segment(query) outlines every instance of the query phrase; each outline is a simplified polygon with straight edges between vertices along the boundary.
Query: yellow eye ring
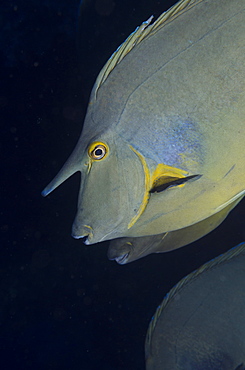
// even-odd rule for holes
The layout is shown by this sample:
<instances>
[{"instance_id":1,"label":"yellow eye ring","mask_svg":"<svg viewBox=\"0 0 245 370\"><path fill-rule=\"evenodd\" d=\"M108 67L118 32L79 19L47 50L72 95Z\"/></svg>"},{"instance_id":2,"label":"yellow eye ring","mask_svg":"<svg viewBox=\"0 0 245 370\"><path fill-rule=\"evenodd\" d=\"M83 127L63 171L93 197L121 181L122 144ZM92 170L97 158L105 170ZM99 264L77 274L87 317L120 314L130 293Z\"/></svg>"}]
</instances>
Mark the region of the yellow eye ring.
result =
<instances>
[{"instance_id":1,"label":"yellow eye ring","mask_svg":"<svg viewBox=\"0 0 245 370\"><path fill-rule=\"evenodd\" d=\"M91 159L96 160L100 160L104 159L107 155L109 150L107 145L105 143L99 142L95 142L91 144L88 149L88 153Z\"/></svg>"}]
</instances>

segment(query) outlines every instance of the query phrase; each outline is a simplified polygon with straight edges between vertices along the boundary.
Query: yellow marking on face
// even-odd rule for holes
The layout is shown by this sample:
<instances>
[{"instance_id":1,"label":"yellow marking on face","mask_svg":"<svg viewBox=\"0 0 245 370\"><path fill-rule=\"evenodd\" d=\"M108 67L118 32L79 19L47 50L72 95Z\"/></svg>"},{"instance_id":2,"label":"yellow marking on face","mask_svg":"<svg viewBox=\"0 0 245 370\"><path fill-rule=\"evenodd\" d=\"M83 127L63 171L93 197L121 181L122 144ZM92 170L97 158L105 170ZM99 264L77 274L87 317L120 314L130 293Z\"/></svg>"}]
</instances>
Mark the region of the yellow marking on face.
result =
<instances>
[{"instance_id":1,"label":"yellow marking on face","mask_svg":"<svg viewBox=\"0 0 245 370\"><path fill-rule=\"evenodd\" d=\"M91 226L87 225L83 225L83 226L92 230L93 230Z\"/></svg>"},{"instance_id":2,"label":"yellow marking on face","mask_svg":"<svg viewBox=\"0 0 245 370\"><path fill-rule=\"evenodd\" d=\"M186 171L170 166L166 165L163 163L158 164L156 168L152 174L151 174L148 166L144 157L135 149L129 144L130 149L138 156L142 164L145 176L144 187L144 195L140 206L136 214L131 220L128 225L128 230L132 227L143 213L148 203L150 196L150 190L159 183L168 183L170 178L174 179L183 178L190 174ZM175 186L182 187L186 184L182 184Z\"/></svg>"},{"instance_id":3,"label":"yellow marking on face","mask_svg":"<svg viewBox=\"0 0 245 370\"><path fill-rule=\"evenodd\" d=\"M88 234L88 236L92 237L93 235L93 228L91 226L87 225L83 225L83 227L89 229Z\"/></svg>"},{"instance_id":4,"label":"yellow marking on face","mask_svg":"<svg viewBox=\"0 0 245 370\"><path fill-rule=\"evenodd\" d=\"M85 166L87 166L87 175L90 171L92 166L92 160L89 158L88 162L84 163Z\"/></svg>"},{"instance_id":5,"label":"yellow marking on face","mask_svg":"<svg viewBox=\"0 0 245 370\"><path fill-rule=\"evenodd\" d=\"M165 175L169 177L180 177L178 178L186 177L188 174L188 172L171 166L166 165L166 164L161 163L159 164L158 164L153 174L152 180L154 181L157 177L161 177Z\"/></svg>"},{"instance_id":6,"label":"yellow marking on face","mask_svg":"<svg viewBox=\"0 0 245 370\"><path fill-rule=\"evenodd\" d=\"M92 162L91 158L88 163L88 173L89 173L92 167L93 160Z\"/></svg>"},{"instance_id":7,"label":"yellow marking on face","mask_svg":"<svg viewBox=\"0 0 245 370\"><path fill-rule=\"evenodd\" d=\"M160 184L168 183L172 177L172 181L173 180L186 177L189 173L189 172L170 166L160 163L162 164L158 164L152 176L151 188L152 187L153 188L159 185ZM178 185L178 187L182 187L186 184L180 184L182 185Z\"/></svg>"},{"instance_id":8,"label":"yellow marking on face","mask_svg":"<svg viewBox=\"0 0 245 370\"><path fill-rule=\"evenodd\" d=\"M129 144L130 149L138 156L142 164L145 176L145 189L143 199L141 204L136 214L132 219L128 225L128 229L130 229L135 223L144 211L148 202L150 195L149 191L151 187L151 177L149 169L145 160L143 156L136 150L130 145Z\"/></svg>"}]
</instances>

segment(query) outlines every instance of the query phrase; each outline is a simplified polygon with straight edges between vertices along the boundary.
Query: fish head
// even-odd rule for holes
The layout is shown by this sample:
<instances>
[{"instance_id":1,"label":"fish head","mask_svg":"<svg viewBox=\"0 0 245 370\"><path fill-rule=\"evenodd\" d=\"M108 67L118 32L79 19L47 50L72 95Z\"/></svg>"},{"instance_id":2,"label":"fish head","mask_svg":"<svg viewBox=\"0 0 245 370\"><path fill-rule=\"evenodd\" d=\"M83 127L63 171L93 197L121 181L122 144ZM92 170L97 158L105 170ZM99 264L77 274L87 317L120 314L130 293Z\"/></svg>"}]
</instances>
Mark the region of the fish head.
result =
<instances>
[{"instance_id":1,"label":"fish head","mask_svg":"<svg viewBox=\"0 0 245 370\"><path fill-rule=\"evenodd\" d=\"M173 188L181 188L187 183L197 180L200 176L179 168L161 163L149 152L147 143L142 145L142 140L139 145L130 138L123 136L119 125L114 125L121 113L120 109L116 119L110 109L105 109L106 99L96 98L93 92L80 138L73 152L58 174L44 190L42 194L46 196L77 171L81 173L81 181L78 199L77 212L72 229L72 236L77 239L82 238L87 245L108 240L130 236L137 237L165 232L163 223L158 230L152 228L151 218L154 218L155 204L150 207L151 203L157 199L157 203L162 210L170 204L173 210L177 208L182 199L174 201L171 193L164 191ZM148 228L144 234L144 219L140 224L140 228L138 229L139 222L146 213Z\"/></svg>"},{"instance_id":2,"label":"fish head","mask_svg":"<svg viewBox=\"0 0 245 370\"><path fill-rule=\"evenodd\" d=\"M88 123L88 117L83 132L72 154L53 181L42 192L43 196L47 195L73 174L77 172L81 172L81 181L78 199L77 212L72 229L72 236L77 239L84 238L85 244L92 244L109 239L112 239L126 235L130 222L134 217L140 207L144 193L144 169L136 154L124 140L112 130L108 129L103 132L95 132L95 135L89 135L86 129L87 126L91 127L92 122Z\"/></svg>"},{"instance_id":3,"label":"fish head","mask_svg":"<svg viewBox=\"0 0 245 370\"><path fill-rule=\"evenodd\" d=\"M90 141L84 154L81 185L79 194L77 214L72 229L72 235L76 238L86 237L85 244L92 244L106 240L123 236L127 233L128 225L135 215L140 206L144 192L144 174L142 166L135 159L135 153L131 150L129 145L110 131Z\"/></svg>"},{"instance_id":4,"label":"fish head","mask_svg":"<svg viewBox=\"0 0 245 370\"><path fill-rule=\"evenodd\" d=\"M81 172L81 180L76 217L72 229L72 236L77 239L84 238L85 244L92 244L108 240L130 236L141 236L137 231L137 224L153 199L153 195L160 194L169 188L184 186L186 182L200 178L196 175L189 175L186 171L162 164L158 164L150 158L146 157L122 137L114 130L108 128L101 132L93 130L94 135L88 134L92 131L85 129L93 124L86 119L84 130L73 152L68 160L55 178L42 192L45 197L75 172ZM168 194L163 198L158 198L163 205L169 202L173 203L172 198L168 199ZM148 254L142 246L142 255ZM132 249L129 256L133 261ZM140 224L140 233L143 228Z\"/></svg>"},{"instance_id":5,"label":"fish head","mask_svg":"<svg viewBox=\"0 0 245 370\"><path fill-rule=\"evenodd\" d=\"M118 264L123 265L135 261L152 253L163 252L164 247L159 247L163 241L167 233L162 233L164 234L145 236L146 237L125 238L121 238L115 239L110 242L107 255L109 260L115 260Z\"/></svg>"}]
</instances>

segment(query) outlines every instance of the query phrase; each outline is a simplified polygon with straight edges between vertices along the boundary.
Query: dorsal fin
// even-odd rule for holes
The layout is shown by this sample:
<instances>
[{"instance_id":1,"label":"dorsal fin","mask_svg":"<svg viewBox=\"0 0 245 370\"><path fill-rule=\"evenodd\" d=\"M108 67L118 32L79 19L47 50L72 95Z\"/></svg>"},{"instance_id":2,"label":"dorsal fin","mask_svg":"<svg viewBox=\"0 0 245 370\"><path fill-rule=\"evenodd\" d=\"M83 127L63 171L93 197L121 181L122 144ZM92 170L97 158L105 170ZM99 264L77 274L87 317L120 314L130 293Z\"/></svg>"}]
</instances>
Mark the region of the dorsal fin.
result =
<instances>
[{"instance_id":1,"label":"dorsal fin","mask_svg":"<svg viewBox=\"0 0 245 370\"><path fill-rule=\"evenodd\" d=\"M151 36L164 26L170 21L171 21L183 11L204 0L181 0L159 16L157 20L152 24L150 24L154 16L152 16L146 21L136 28L136 30L130 34L128 38L122 43L112 55L106 63L100 72L96 80L95 85L95 98L97 93L97 92L110 73L115 67L137 44Z\"/></svg>"}]
</instances>

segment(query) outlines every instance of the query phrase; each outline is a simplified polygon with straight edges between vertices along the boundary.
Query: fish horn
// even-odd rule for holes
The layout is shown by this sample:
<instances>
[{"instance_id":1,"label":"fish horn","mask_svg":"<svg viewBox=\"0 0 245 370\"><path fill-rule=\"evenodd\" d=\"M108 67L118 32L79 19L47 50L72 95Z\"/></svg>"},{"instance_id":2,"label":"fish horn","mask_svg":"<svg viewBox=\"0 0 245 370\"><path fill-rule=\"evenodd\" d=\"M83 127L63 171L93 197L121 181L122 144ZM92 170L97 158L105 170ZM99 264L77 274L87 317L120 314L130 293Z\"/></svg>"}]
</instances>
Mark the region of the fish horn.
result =
<instances>
[{"instance_id":1,"label":"fish horn","mask_svg":"<svg viewBox=\"0 0 245 370\"><path fill-rule=\"evenodd\" d=\"M81 169L78 162L80 162L79 158L81 158L81 150L79 150L79 146L77 146L71 155L65 163L61 169L55 177L45 188L41 193L45 198L48 194L49 194L65 181L75 173L82 170Z\"/></svg>"}]
</instances>

